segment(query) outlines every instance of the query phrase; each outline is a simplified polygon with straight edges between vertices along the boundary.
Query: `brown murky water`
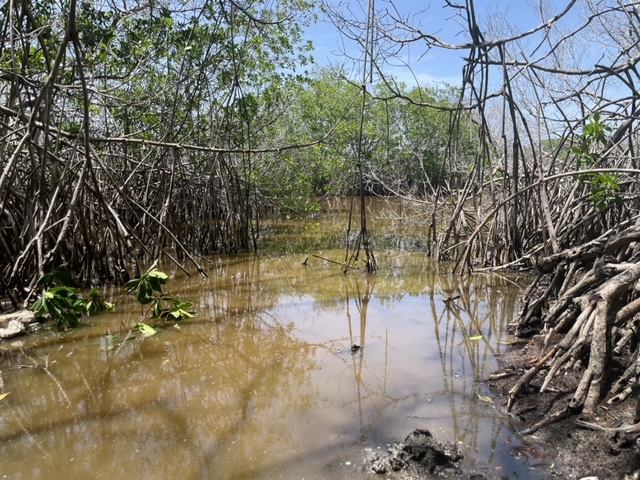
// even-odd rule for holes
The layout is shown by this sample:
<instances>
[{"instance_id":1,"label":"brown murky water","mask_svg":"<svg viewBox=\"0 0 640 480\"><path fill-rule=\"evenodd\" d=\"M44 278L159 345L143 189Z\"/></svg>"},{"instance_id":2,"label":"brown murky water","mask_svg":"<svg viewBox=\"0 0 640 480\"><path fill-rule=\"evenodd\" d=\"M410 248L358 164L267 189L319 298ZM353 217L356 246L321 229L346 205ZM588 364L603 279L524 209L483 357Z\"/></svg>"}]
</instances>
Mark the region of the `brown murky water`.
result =
<instances>
[{"instance_id":1,"label":"brown murky water","mask_svg":"<svg viewBox=\"0 0 640 480\"><path fill-rule=\"evenodd\" d=\"M125 330L140 318L140 306L114 289L105 292L116 299L118 312L91 318L89 324L69 333L50 332L0 345L0 393L11 392L0 404L0 478L273 479L351 479L378 478L361 472L363 448L382 449L419 427L429 429L442 441L458 441L465 455L464 468L494 477L502 474L544 479L552 461L535 461L525 465L510 454L520 444L505 415L478 396L489 394L479 382L496 368L496 357L506 346L505 326L513 318L519 289L515 278L485 275L459 277L446 273L447 266L437 266L414 245L423 233L417 225L393 220L387 203L375 201L370 206L380 272L370 277L360 273L340 274L340 267L310 255L342 260L345 253L340 248L346 224L345 209L338 205L311 220L283 222L272 227L260 254L212 258L208 278L182 276L174 271L167 289L180 298L193 300L200 316L175 328L167 325L155 336L122 341ZM446 306L444 299L458 294L460 298ZM363 347L354 352L349 348L354 344Z\"/></svg>"}]
</instances>

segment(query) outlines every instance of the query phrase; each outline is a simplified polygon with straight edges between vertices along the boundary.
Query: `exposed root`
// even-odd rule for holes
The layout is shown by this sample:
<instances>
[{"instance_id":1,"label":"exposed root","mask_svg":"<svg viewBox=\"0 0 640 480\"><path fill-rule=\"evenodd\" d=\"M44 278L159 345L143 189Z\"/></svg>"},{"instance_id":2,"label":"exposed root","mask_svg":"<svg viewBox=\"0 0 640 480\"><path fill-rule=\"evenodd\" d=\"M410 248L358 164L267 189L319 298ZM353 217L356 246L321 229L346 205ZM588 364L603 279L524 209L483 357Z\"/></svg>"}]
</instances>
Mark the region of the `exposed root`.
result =
<instances>
[{"instance_id":1,"label":"exposed root","mask_svg":"<svg viewBox=\"0 0 640 480\"><path fill-rule=\"evenodd\" d=\"M547 417L524 430L521 433L525 435L529 435L534 433L544 427L550 425L566 418L572 413L569 407L566 407L561 410Z\"/></svg>"},{"instance_id":2,"label":"exposed root","mask_svg":"<svg viewBox=\"0 0 640 480\"><path fill-rule=\"evenodd\" d=\"M544 266L564 264L562 268L552 274L550 282L545 286L540 274L533 283L538 287L527 291L532 298L540 290L540 298L526 302L516 328L527 323L538 314L542 317L542 328L545 332L544 345L534 363L509 391L506 408L511 409L522 391L547 368L539 393L552 390L553 381L562 372L582 370L581 378L567 407L528 429L526 433L531 433L572 413L581 411L587 417L594 415L597 407L608 396L607 403L624 400L633 394L632 385L637 381L640 368L637 341L637 327L639 320L640 305L636 285L640 279L640 263L634 255L634 261L615 261L623 258L640 231L636 226L626 233L622 232L607 240L602 237L586 246L555 254L538 262ZM613 357L624 368L611 369ZM556 301L550 301L556 289L560 294ZM543 305L547 305L546 310L540 311ZM590 263L591 269L584 269ZM603 256L594 257L596 253Z\"/></svg>"}]
</instances>

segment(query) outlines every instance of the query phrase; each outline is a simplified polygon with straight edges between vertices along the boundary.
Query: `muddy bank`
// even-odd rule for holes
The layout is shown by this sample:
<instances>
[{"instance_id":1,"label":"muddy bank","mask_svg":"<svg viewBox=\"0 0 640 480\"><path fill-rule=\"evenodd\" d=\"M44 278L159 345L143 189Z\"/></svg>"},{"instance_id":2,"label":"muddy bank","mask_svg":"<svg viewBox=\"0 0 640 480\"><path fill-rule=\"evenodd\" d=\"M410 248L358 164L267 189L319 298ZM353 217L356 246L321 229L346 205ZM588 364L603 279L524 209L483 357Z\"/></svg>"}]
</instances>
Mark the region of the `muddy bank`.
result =
<instances>
[{"instance_id":1,"label":"muddy bank","mask_svg":"<svg viewBox=\"0 0 640 480\"><path fill-rule=\"evenodd\" d=\"M470 478L464 476L458 465L463 456L456 445L439 443L433 436L430 431L423 429L416 429L407 436L404 441L391 444L386 455L375 452L365 452L364 470L375 473L386 479L409 480L431 478Z\"/></svg>"},{"instance_id":2,"label":"muddy bank","mask_svg":"<svg viewBox=\"0 0 640 480\"><path fill-rule=\"evenodd\" d=\"M625 401L608 404L606 400L601 403L593 417L583 417L576 411L561 415L561 419L542 426L529 436L547 445L549 452L562 465L557 478L570 478L597 477L601 480L608 479L639 478L640 458L637 435L595 430L580 423L584 422L609 429L615 429L633 423L636 412L636 400L628 397ZM541 422L550 421L552 417L566 410L582 376L584 369L576 368L554 378L552 387L543 393L538 392L547 370L542 369L537 378L518 396L509 414L522 421L525 430ZM513 348L500 357L501 369L488 379L488 384L496 395L501 406L506 411L508 392L531 366L530 362L537 358L542 349L542 336L532 338L529 343Z\"/></svg>"}]
</instances>

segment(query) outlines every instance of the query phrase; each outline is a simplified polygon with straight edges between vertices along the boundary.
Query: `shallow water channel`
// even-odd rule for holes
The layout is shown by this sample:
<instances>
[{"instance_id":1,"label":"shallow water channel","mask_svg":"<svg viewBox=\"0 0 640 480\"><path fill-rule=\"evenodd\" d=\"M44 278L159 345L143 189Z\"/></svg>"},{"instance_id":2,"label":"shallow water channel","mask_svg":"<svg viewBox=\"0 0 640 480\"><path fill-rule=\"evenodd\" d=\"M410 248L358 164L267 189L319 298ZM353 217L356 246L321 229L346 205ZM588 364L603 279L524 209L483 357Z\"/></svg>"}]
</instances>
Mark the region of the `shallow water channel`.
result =
<instances>
[{"instance_id":1,"label":"shallow water channel","mask_svg":"<svg viewBox=\"0 0 640 480\"><path fill-rule=\"evenodd\" d=\"M462 465L467 472L485 473L486 477L545 478L554 466L539 446L523 446L510 419L486 398L490 394L481 383L497 366L496 358L507 346L506 324L515 316L522 278L482 274L461 277L447 273L449 265L435 265L420 248L420 238L426 234L420 222L396 220L399 204L370 199L370 225L380 271L372 277L355 271L344 276L339 267L312 254L342 262L347 213L345 203L326 204L324 211L310 219L281 222L270 227L258 255L212 257L208 277L187 277L172 268L167 290L182 299L194 301L199 316L175 328L167 324L154 336L123 341L127 329L140 318L140 307L116 288L105 289L105 295L117 301L117 313L93 317L72 333L50 331L0 344L0 393L11 392L0 404L0 478L274 479L362 479L387 477L362 472L363 449L385 450L390 442L401 440L415 428L429 428L438 440L458 443L465 457ZM460 296L447 304L445 298Z\"/></svg>"}]
</instances>

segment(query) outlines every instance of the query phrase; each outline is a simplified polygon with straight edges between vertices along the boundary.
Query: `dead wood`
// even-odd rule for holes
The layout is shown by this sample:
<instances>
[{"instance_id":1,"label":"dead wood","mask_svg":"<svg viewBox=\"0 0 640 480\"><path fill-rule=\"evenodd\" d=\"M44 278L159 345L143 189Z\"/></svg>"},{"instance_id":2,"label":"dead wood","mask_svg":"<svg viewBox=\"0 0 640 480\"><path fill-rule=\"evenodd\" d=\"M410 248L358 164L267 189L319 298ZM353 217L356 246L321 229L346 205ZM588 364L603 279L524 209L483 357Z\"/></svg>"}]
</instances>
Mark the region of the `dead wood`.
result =
<instances>
[{"instance_id":1,"label":"dead wood","mask_svg":"<svg viewBox=\"0 0 640 480\"><path fill-rule=\"evenodd\" d=\"M508 407L512 407L522 391L544 372L541 392L553 390L556 377L571 369L581 376L568 408L548 421L581 411L590 416L601 402L623 400L640 373L637 327L640 322L640 191L638 161L640 74L637 69L639 40L620 33L628 30L628 20L638 13L630 7L590 1L584 24L565 35L555 35L552 29L541 35L535 55L516 38L496 31L483 32L472 3L457 12L468 21L471 44L457 47L469 49L460 104L477 107L482 152L458 195L453 217L440 237L436 254L443 259L455 259L458 271L487 270L503 268L532 271L536 276L524 293L521 311L510 327L516 335L527 336L538 333L545 336L543 348L535 363L516 381L509 392ZM618 51L595 70L590 66L566 69L563 64L577 60L571 57L561 59L560 46L575 48L600 41L602 37ZM462 221L461 217L472 203L476 214L475 223ZM489 106L494 107L500 124L489 122ZM431 37L427 39L435 46L444 45ZM534 34L534 30L522 33L523 38ZM485 38L500 39L498 44ZM492 90L492 79L499 87Z\"/></svg>"},{"instance_id":2,"label":"dead wood","mask_svg":"<svg viewBox=\"0 0 640 480\"><path fill-rule=\"evenodd\" d=\"M246 175L254 155L300 148L303 144L259 149L249 142L233 140L233 133L242 128L237 121L220 115L204 142L200 131L176 135L175 108L163 108L157 124L140 131L129 111L145 103L125 90L133 86L134 76L114 82L95 72L90 46L81 43L85 39L76 22L77 1L71 0L63 18L67 24L59 25L53 16L32 15L28 2L7 4L0 18L5 65L0 80L0 294L14 305L29 298L43 274L65 263L79 286L113 281L123 283L140 270L140 261L150 262L162 255L183 270L204 273L199 255L255 249L259 218L267 208L263 199L247 185ZM136 14L148 14L143 5ZM54 22L38 26L37 21Z\"/></svg>"},{"instance_id":3,"label":"dead wood","mask_svg":"<svg viewBox=\"0 0 640 480\"><path fill-rule=\"evenodd\" d=\"M545 418L524 430L520 433L527 435L530 435L534 433L544 427L550 425L566 418L571 415L571 410L567 407L566 407L546 417Z\"/></svg>"}]
</instances>

